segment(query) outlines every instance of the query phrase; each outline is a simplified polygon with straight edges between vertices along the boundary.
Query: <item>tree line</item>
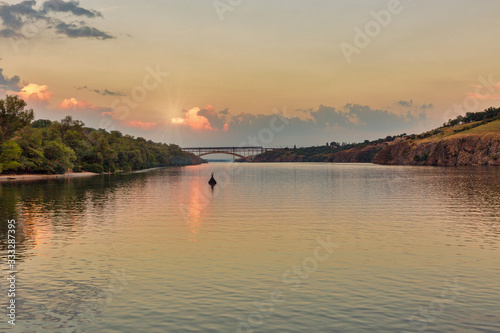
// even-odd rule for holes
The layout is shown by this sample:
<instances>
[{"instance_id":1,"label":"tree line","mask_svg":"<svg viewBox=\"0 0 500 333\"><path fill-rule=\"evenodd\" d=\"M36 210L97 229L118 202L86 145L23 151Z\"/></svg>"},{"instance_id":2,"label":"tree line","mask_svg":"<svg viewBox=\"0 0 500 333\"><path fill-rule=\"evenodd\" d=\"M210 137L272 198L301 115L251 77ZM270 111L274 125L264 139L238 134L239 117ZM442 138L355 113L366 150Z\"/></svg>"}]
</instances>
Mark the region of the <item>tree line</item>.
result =
<instances>
[{"instance_id":1,"label":"tree line","mask_svg":"<svg viewBox=\"0 0 500 333\"><path fill-rule=\"evenodd\" d=\"M500 119L500 108L495 108L491 107L481 112L467 112L465 116L459 115L455 119L451 119L446 123L443 124L443 127L455 126L460 124L464 124L476 122L480 121L485 123L491 121Z\"/></svg>"},{"instance_id":2,"label":"tree line","mask_svg":"<svg viewBox=\"0 0 500 333\"><path fill-rule=\"evenodd\" d=\"M27 103L17 96L7 96L4 100L0 100L0 173L61 174L69 170L76 172L86 171L100 173L107 172L139 170L150 168L177 165L199 164L201 160L193 155L182 151L180 147L174 144L157 143L140 137L136 138L129 135L125 135L118 131L109 132L103 129L86 128L84 123L69 116L59 121L53 121L42 119L34 121L34 113L32 109L26 109Z\"/></svg>"}]
</instances>

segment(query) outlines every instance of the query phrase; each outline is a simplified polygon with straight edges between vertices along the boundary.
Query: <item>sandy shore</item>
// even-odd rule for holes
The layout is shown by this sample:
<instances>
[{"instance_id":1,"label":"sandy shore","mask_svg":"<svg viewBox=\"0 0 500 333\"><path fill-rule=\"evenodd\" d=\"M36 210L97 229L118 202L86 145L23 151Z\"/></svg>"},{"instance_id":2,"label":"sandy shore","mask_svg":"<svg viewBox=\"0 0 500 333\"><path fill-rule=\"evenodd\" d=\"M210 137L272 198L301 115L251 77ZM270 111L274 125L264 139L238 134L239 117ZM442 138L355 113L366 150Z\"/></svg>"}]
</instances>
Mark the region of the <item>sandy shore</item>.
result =
<instances>
[{"instance_id":1,"label":"sandy shore","mask_svg":"<svg viewBox=\"0 0 500 333\"><path fill-rule=\"evenodd\" d=\"M56 175L39 175L35 174L17 175L0 175L0 183L14 182L19 181L41 180L56 179L65 179L85 177L93 176L98 175L97 173L85 172L79 173L68 173Z\"/></svg>"}]
</instances>

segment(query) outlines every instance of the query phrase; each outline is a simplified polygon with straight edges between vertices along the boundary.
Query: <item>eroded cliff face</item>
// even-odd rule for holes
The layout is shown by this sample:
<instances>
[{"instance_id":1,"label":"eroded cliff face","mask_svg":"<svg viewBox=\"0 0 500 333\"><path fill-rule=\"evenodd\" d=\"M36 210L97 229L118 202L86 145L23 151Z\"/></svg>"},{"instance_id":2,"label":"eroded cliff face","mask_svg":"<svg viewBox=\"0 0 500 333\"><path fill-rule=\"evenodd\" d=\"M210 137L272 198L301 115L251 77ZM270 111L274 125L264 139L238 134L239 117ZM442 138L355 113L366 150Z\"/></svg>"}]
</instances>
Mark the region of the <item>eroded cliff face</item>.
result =
<instances>
[{"instance_id":1,"label":"eroded cliff face","mask_svg":"<svg viewBox=\"0 0 500 333\"><path fill-rule=\"evenodd\" d=\"M409 140L389 145L376 154L372 163L394 165L422 165L445 166L499 165L500 165L500 136L496 133L489 133L484 135L474 134L469 134L462 136L454 136L440 140L431 141L421 140L416 141Z\"/></svg>"}]
</instances>

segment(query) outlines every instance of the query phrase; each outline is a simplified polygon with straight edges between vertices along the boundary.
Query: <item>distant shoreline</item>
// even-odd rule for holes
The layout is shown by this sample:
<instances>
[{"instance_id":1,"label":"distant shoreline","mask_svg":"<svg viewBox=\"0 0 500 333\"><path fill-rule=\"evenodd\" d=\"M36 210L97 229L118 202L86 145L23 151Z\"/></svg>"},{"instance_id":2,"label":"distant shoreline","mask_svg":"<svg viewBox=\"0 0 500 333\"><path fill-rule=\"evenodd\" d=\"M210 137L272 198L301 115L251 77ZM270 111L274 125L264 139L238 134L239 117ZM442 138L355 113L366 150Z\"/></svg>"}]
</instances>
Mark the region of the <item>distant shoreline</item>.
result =
<instances>
[{"instance_id":1,"label":"distant shoreline","mask_svg":"<svg viewBox=\"0 0 500 333\"><path fill-rule=\"evenodd\" d=\"M11 175L0 175L0 183L6 183L22 181L50 180L51 179L69 179L76 178L89 177L99 175L98 173L86 172L74 173L76 172L67 172L69 173L53 175L35 174Z\"/></svg>"}]
</instances>

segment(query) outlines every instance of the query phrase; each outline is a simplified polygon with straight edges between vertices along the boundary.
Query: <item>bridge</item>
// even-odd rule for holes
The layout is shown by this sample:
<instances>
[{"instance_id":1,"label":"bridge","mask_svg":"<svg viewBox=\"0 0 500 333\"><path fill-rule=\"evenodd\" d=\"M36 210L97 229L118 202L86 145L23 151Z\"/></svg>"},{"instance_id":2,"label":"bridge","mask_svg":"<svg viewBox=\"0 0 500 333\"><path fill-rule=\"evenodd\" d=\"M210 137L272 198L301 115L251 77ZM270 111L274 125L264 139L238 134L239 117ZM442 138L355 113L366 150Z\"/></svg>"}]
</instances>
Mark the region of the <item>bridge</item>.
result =
<instances>
[{"instance_id":1,"label":"bridge","mask_svg":"<svg viewBox=\"0 0 500 333\"><path fill-rule=\"evenodd\" d=\"M252 159L255 155L263 153L269 150L273 150L276 148L265 148L261 146L245 146L241 147L202 147L180 148L184 151L192 153L200 157L211 154L228 154L237 157L245 159Z\"/></svg>"}]
</instances>

